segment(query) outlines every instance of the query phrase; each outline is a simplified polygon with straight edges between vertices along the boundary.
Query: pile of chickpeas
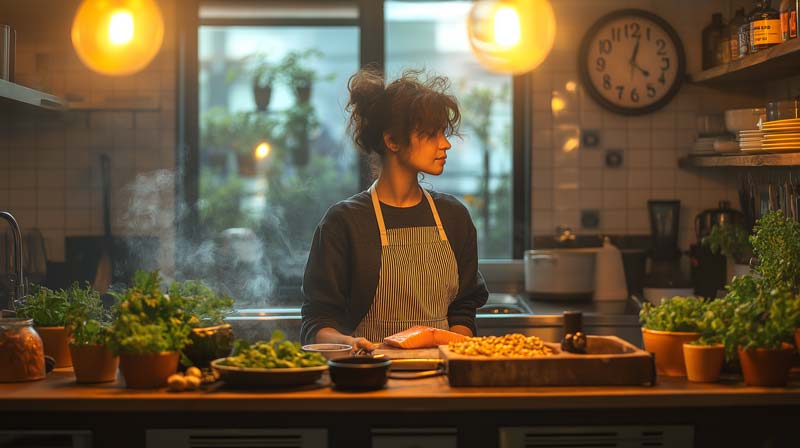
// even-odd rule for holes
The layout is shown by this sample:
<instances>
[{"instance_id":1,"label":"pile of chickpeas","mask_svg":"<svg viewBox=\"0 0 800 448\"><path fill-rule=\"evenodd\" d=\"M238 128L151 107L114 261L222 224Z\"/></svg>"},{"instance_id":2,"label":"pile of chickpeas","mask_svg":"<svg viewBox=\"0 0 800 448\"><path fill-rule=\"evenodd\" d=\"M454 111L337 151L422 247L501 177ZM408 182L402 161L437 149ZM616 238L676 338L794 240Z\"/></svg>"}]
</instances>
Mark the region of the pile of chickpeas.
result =
<instances>
[{"instance_id":1,"label":"pile of chickpeas","mask_svg":"<svg viewBox=\"0 0 800 448\"><path fill-rule=\"evenodd\" d=\"M522 334L515 333L501 336L472 337L460 342L450 342L448 346L453 353L471 356L504 357L534 357L549 356L553 354L553 350L544 344L540 338L533 336L526 336Z\"/></svg>"}]
</instances>

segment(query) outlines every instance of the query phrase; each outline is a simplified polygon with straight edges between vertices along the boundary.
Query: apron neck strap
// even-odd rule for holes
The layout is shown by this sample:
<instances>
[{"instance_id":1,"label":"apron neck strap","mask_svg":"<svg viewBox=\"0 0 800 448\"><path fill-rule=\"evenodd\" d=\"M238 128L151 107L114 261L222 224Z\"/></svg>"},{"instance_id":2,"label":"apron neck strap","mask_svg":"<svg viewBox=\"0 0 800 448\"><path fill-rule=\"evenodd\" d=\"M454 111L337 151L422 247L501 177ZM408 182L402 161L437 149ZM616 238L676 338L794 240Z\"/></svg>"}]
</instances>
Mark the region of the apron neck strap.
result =
<instances>
[{"instance_id":1,"label":"apron neck strap","mask_svg":"<svg viewBox=\"0 0 800 448\"><path fill-rule=\"evenodd\" d=\"M370 193L380 233L381 243L382 246L388 246L388 235L376 190L377 179L369 188ZM438 211L432 198L429 192L423 188L421 189L430 206L441 241L447 241L448 239L442 224Z\"/></svg>"}]
</instances>

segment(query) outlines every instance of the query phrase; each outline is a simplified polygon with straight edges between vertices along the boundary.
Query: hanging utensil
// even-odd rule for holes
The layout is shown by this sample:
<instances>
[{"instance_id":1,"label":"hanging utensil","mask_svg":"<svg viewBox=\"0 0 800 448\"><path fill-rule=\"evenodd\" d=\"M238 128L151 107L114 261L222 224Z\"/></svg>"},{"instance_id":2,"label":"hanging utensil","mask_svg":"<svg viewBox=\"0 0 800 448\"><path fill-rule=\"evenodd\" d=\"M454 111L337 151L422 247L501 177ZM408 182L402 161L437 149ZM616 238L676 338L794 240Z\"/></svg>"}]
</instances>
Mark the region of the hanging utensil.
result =
<instances>
[{"instance_id":1,"label":"hanging utensil","mask_svg":"<svg viewBox=\"0 0 800 448\"><path fill-rule=\"evenodd\" d=\"M101 169L102 207L103 216L104 237L101 256L98 264L93 283L94 289L102 293L107 291L112 281L112 274L113 270L112 261L112 244L110 209L110 166L109 157L105 154L100 155Z\"/></svg>"}]
</instances>

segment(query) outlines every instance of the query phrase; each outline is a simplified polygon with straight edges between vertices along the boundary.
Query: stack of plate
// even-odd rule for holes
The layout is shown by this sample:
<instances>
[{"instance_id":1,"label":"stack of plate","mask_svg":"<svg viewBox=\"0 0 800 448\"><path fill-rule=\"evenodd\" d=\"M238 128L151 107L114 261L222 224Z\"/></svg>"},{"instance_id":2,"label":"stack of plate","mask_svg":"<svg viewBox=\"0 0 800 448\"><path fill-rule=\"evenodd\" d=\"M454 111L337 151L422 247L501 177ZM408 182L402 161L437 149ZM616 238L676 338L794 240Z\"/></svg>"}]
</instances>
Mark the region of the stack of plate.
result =
<instances>
[{"instance_id":1,"label":"stack of plate","mask_svg":"<svg viewBox=\"0 0 800 448\"><path fill-rule=\"evenodd\" d=\"M696 140L691 152L692 154L696 154L700 155L705 154L714 154L714 143L717 137L701 137Z\"/></svg>"},{"instance_id":2,"label":"stack of plate","mask_svg":"<svg viewBox=\"0 0 800 448\"><path fill-rule=\"evenodd\" d=\"M737 133L737 140L742 151L762 151L762 147L763 131L757 130L742 130Z\"/></svg>"},{"instance_id":3,"label":"stack of plate","mask_svg":"<svg viewBox=\"0 0 800 448\"><path fill-rule=\"evenodd\" d=\"M762 124L763 138L762 148L774 151L800 151L800 118L793 118L766 122Z\"/></svg>"}]
</instances>

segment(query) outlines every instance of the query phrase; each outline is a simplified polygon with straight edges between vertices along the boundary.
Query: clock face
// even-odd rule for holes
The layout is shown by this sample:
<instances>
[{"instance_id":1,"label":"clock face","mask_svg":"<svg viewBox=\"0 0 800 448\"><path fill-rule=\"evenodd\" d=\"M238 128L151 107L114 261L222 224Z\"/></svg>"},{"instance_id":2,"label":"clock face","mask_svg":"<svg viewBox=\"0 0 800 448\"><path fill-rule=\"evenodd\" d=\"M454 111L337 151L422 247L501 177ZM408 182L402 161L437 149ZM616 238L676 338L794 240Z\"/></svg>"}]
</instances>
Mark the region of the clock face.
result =
<instances>
[{"instance_id":1,"label":"clock face","mask_svg":"<svg viewBox=\"0 0 800 448\"><path fill-rule=\"evenodd\" d=\"M621 10L600 18L584 37L579 57L583 80L588 91L600 104L617 113L633 115L651 112L665 106L677 92L683 79L685 67L685 58L681 41L675 32L663 19L649 12L638 10Z\"/></svg>"}]
</instances>

